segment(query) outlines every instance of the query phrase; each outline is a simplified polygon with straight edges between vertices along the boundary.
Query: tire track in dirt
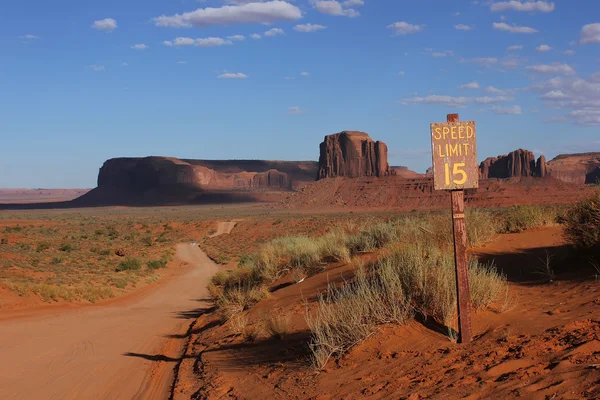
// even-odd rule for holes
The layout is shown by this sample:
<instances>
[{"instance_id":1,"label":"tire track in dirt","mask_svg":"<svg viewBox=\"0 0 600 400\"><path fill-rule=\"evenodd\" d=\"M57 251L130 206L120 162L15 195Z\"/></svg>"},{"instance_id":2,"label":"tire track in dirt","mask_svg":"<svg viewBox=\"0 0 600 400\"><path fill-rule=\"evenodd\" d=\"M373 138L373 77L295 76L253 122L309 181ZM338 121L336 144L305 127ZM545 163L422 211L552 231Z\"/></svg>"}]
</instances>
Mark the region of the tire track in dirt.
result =
<instances>
[{"instance_id":1,"label":"tire track in dirt","mask_svg":"<svg viewBox=\"0 0 600 400\"><path fill-rule=\"evenodd\" d=\"M210 306L207 300L206 283L219 268L196 246L181 243L177 248L176 260L193 265L185 272L139 298L113 305L73 309L62 312L3 321L0 326L0 399L160 399L169 397L175 368L179 361L190 325Z\"/></svg>"}]
</instances>

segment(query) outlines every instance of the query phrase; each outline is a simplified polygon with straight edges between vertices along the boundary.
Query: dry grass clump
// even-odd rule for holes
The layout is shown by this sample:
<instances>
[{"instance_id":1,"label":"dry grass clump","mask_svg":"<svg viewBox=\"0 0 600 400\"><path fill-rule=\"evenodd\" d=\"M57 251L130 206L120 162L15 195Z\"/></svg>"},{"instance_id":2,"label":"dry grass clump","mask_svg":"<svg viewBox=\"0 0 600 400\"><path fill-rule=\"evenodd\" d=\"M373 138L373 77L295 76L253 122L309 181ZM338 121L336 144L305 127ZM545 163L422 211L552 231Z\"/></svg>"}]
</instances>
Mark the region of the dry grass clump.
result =
<instances>
[{"instance_id":1,"label":"dry grass clump","mask_svg":"<svg viewBox=\"0 0 600 400\"><path fill-rule=\"evenodd\" d=\"M416 312L435 319L449 326L453 323L456 311L456 293L453 254L450 250L411 244L394 249L391 254L381 259L367 272L359 268L354 280L340 287L330 286L326 295L321 296L315 314L307 316L307 321L312 333L310 345L315 366L321 369L332 356L340 356L353 346L373 333L377 325L389 323L403 323ZM491 267L482 265L475 260L470 260L469 271L471 300L474 308L484 308L506 292L507 280Z\"/></svg>"},{"instance_id":2,"label":"dry grass clump","mask_svg":"<svg viewBox=\"0 0 600 400\"><path fill-rule=\"evenodd\" d=\"M564 217L565 233L566 239L576 247L582 249L600 249L600 191L590 198L579 203L566 212Z\"/></svg>"},{"instance_id":3,"label":"dry grass clump","mask_svg":"<svg viewBox=\"0 0 600 400\"><path fill-rule=\"evenodd\" d=\"M266 332L272 337L276 339L282 339L290 330L290 320L289 316L281 315L278 314L265 318L263 322L264 327Z\"/></svg>"},{"instance_id":4,"label":"dry grass clump","mask_svg":"<svg viewBox=\"0 0 600 400\"><path fill-rule=\"evenodd\" d=\"M517 233L532 228L556 225L558 220L558 214L555 208L544 207L540 206L521 206L504 209L500 215L500 226L498 232L501 233Z\"/></svg>"}]
</instances>

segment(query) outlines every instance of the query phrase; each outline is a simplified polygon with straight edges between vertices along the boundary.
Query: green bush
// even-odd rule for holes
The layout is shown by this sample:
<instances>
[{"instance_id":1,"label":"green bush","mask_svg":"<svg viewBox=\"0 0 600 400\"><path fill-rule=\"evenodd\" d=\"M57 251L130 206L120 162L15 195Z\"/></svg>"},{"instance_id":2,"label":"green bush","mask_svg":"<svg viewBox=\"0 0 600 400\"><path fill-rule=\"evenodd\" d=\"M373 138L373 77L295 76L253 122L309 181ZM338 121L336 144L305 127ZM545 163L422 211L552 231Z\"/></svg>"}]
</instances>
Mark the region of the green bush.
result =
<instances>
[{"instance_id":1,"label":"green bush","mask_svg":"<svg viewBox=\"0 0 600 400\"><path fill-rule=\"evenodd\" d=\"M563 222L565 226L565 235L568 241L578 248L583 249L600 249L600 191L590 198L581 202L574 206L567 212L563 218Z\"/></svg>"},{"instance_id":2,"label":"green bush","mask_svg":"<svg viewBox=\"0 0 600 400\"><path fill-rule=\"evenodd\" d=\"M50 244L46 242L41 242L37 245L36 252L42 252L49 249L50 248Z\"/></svg>"},{"instance_id":3,"label":"green bush","mask_svg":"<svg viewBox=\"0 0 600 400\"><path fill-rule=\"evenodd\" d=\"M73 251L74 248L73 247L71 244L64 244L59 247L59 249L60 251L69 253Z\"/></svg>"},{"instance_id":4,"label":"green bush","mask_svg":"<svg viewBox=\"0 0 600 400\"><path fill-rule=\"evenodd\" d=\"M133 270L140 270L142 266L142 262L139 259L131 257L128 257L117 266L116 269L117 272Z\"/></svg>"},{"instance_id":5,"label":"green bush","mask_svg":"<svg viewBox=\"0 0 600 400\"><path fill-rule=\"evenodd\" d=\"M148 268L152 269L153 270L164 268L168 267L167 266L167 261L163 259L159 259L161 260L153 260L148 262L147 264Z\"/></svg>"},{"instance_id":6,"label":"green bush","mask_svg":"<svg viewBox=\"0 0 600 400\"><path fill-rule=\"evenodd\" d=\"M499 229L499 233L516 233L521 232L524 230L539 227L555 225L557 222L557 213L555 209L538 206L521 206L505 209L501 215L501 224Z\"/></svg>"}]
</instances>

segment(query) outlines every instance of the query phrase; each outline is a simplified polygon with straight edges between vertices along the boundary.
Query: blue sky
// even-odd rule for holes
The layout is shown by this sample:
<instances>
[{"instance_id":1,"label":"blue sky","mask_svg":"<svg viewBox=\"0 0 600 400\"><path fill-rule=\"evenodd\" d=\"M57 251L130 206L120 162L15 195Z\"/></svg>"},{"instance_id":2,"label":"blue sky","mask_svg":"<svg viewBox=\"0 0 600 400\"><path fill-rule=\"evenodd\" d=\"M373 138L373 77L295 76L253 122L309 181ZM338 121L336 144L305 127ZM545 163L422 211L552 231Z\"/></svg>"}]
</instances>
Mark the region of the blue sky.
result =
<instances>
[{"instance_id":1,"label":"blue sky","mask_svg":"<svg viewBox=\"0 0 600 400\"><path fill-rule=\"evenodd\" d=\"M477 120L479 159L525 147L549 158L564 152L600 151L600 3L596 0L515 1L373 0L324 1L166 0L125 1L19 0L0 5L0 187L94 187L101 163L111 157L161 155L185 158L318 160L318 146L325 135L345 130L361 130L388 144L391 165L405 165L422 173L431 163L429 123L444 121L446 113L459 112L462 120Z\"/></svg>"}]
</instances>

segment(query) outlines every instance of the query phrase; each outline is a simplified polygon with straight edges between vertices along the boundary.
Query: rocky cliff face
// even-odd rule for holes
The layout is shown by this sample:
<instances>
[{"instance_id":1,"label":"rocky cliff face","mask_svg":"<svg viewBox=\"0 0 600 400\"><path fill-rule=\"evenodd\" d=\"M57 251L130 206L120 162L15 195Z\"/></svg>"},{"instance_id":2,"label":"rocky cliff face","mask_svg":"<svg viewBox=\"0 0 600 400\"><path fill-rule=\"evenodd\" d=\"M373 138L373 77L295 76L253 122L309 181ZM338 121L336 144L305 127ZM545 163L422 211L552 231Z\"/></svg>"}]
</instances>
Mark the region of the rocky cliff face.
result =
<instances>
[{"instance_id":1,"label":"rocky cliff face","mask_svg":"<svg viewBox=\"0 0 600 400\"><path fill-rule=\"evenodd\" d=\"M499 178L522 177L535 176L535 171L536 167L535 162L535 157L531 151L519 149L508 154L495 157L486 158L480 165L481 176L483 179L490 178Z\"/></svg>"},{"instance_id":2,"label":"rocky cliff face","mask_svg":"<svg viewBox=\"0 0 600 400\"><path fill-rule=\"evenodd\" d=\"M378 177L395 174L388 164L387 155L387 147L384 143L379 141L375 142L365 132L351 131L344 131L339 133L326 136L323 143L320 144L320 151L318 179L334 177L353 177L376 176Z\"/></svg>"},{"instance_id":3,"label":"rocky cliff face","mask_svg":"<svg viewBox=\"0 0 600 400\"><path fill-rule=\"evenodd\" d=\"M578 184L594 184L600 181L600 152L588 153L560 155L547 163L547 174L563 181Z\"/></svg>"},{"instance_id":4,"label":"rocky cliff face","mask_svg":"<svg viewBox=\"0 0 600 400\"><path fill-rule=\"evenodd\" d=\"M530 177L538 177L545 173L545 159L538 159L537 165L534 154L528 150L518 149L506 155L488 158L480 164L480 176L482 179L493 178Z\"/></svg>"},{"instance_id":5,"label":"rocky cliff face","mask_svg":"<svg viewBox=\"0 0 600 400\"><path fill-rule=\"evenodd\" d=\"M143 191L158 188L165 188L180 185L195 186L206 189L259 190L263 189L276 190L292 190L292 178L287 174L272 168L263 172L238 170L234 172L222 172L216 171L203 165L194 165L188 162L176 158L158 157L147 157L145 158L117 158L106 161L100 170L98 178L98 188L124 189L134 191Z\"/></svg>"}]
</instances>

